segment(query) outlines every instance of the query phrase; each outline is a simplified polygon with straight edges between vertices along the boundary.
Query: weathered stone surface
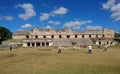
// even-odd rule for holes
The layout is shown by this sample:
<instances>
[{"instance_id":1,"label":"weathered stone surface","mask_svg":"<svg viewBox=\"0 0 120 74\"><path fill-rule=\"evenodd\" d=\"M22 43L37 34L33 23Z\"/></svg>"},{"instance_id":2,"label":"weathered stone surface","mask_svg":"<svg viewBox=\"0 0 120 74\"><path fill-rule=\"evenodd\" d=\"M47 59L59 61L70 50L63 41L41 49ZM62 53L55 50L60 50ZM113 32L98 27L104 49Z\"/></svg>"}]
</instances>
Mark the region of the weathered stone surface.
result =
<instances>
[{"instance_id":1,"label":"weathered stone surface","mask_svg":"<svg viewBox=\"0 0 120 74\"><path fill-rule=\"evenodd\" d=\"M115 34L114 30L109 29L105 28L100 30L87 30L80 32L74 32L70 29L68 28L61 30L55 30L54 28L40 29L37 27L36 26L33 30L23 31L18 31L14 34L13 34L12 38L15 39L20 39L24 40L22 42L23 46L27 47L28 46L32 47L33 46L47 46L45 45L50 46L56 46L60 45L65 46L70 46L75 43L78 45L81 44L85 44L90 45L88 44L93 44L92 41L92 39L99 38L97 39L102 38L114 38L114 32Z\"/></svg>"}]
</instances>

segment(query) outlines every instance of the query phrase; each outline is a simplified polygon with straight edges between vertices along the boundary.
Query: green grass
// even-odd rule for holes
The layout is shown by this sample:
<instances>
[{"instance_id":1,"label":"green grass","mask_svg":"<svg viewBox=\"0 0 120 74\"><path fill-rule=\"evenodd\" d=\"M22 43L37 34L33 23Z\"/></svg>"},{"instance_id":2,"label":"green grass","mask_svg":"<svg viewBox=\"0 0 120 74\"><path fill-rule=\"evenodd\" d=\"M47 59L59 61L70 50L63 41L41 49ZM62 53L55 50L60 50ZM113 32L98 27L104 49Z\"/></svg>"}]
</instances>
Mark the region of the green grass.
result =
<instances>
[{"instance_id":1,"label":"green grass","mask_svg":"<svg viewBox=\"0 0 120 74\"><path fill-rule=\"evenodd\" d=\"M28 48L21 48L13 49L13 51L11 51L8 49L0 50L0 74L120 74L120 46L113 46L115 47L110 47L108 51L107 52L99 51L94 46L93 53L88 55L87 48L84 49L82 48L78 50L74 50L70 47L65 47L67 48L63 49L61 54L57 54L57 49L54 47L46 47Z\"/></svg>"}]
</instances>

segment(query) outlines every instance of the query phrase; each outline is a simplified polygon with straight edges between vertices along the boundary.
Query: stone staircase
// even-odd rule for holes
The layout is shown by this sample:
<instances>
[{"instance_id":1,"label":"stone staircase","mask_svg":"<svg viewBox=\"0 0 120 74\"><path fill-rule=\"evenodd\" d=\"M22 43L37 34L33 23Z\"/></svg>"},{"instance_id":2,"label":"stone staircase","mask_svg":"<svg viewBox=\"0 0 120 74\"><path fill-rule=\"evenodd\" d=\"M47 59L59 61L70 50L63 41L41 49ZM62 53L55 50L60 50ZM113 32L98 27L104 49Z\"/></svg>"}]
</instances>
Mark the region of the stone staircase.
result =
<instances>
[{"instance_id":1,"label":"stone staircase","mask_svg":"<svg viewBox=\"0 0 120 74\"><path fill-rule=\"evenodd\" d=\"M91 39L89 38L74 38L70 39L62 38L60 39L53 39L53 46L60 46L58 45L65 46L70 46L74 44L72 43L76 43L76 45L84 44L88 45L92 45L93 44Z\"/></svg>"}]
</instances>

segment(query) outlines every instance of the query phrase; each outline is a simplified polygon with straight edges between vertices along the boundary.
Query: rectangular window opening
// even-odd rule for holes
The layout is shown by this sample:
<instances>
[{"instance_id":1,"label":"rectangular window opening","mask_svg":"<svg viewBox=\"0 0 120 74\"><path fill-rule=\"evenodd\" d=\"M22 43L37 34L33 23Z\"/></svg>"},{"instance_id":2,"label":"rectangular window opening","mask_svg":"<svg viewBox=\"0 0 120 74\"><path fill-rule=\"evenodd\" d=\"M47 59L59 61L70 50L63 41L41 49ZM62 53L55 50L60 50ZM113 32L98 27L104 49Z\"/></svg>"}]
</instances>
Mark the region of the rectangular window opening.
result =
<instances>
[{"instance_id":1,"label":"rectangular window opening","mask_svg":"<svg viewBox=\"0 0 120 74\"><path fill-rule=\"evenodd\" d=\"M70 38L70 35L67 35L67 38Z\"/></svg>"},{"instance_id":2,"label":"rectangular window opening","mask_svg":"<svg viewBox=\"0 0 120 74\"><path fill-rule=\"evenodd\" d=\"M75 38L77 38L77 35L75 35Z\"/></svg>"}]
</instances>

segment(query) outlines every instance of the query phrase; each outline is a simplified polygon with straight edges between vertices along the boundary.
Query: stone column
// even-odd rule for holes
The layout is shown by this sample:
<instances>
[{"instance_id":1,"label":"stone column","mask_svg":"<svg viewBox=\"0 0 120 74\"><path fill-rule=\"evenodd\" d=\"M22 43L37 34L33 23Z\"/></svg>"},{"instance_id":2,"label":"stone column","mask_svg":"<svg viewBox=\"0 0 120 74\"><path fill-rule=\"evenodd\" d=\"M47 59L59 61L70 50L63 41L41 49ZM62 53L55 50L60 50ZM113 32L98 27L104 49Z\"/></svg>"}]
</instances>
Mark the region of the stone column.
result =
<instances>
[{"instance_id":1,"label":"stone column","mask_svg":"<svg viewBox=\"0 0 120 74\"><path fill-rule=\"evenodd\" d=\"M36 47L36 43L34 43L35 48Z\"/></svg>"},{"instance_id":2,"label":"stone column","mask_svg":"<svg viewBox=\"0 0 120 74\"><path fill-rule=\"evenodd\" d=\"M44 42L44 46L46 46L46 42Z\"/></svg>"},{"instance_id":3,"label":"stone column","mask_svg":"<svg viewBox=\"0 0 120 74\"><path fill-rule=\"evenodd\" d=\"M32 43L30 43L30 47L32 47Z\"/></svg>"}]
</instances>

